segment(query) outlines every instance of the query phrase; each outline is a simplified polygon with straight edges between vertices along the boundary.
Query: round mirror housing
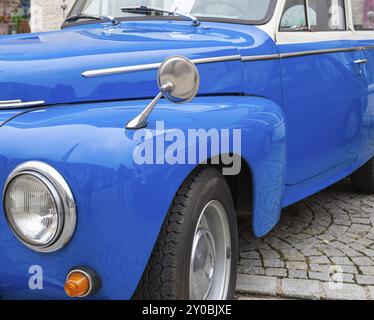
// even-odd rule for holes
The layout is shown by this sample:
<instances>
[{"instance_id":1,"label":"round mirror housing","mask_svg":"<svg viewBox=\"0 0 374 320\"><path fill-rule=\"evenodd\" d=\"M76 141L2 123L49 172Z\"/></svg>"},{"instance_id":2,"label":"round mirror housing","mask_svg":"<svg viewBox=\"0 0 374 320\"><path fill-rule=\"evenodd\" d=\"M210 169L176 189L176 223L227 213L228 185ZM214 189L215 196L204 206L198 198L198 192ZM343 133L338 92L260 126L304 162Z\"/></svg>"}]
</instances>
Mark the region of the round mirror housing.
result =
<instances>
[{"instance_id":1,"label":"round mirror housing","mask_svg":"<svg viewBox=\"0 0 374 320\"><path fill-rule=\"evenodd\" d=\"M181 56L175 56L167 59L162 63L158 71L158 84L161 92L153 99L143 112L129 122L125 127L130 130L135 130L143 128L147 126L148 119L154 109L162 97L164 97L174 103L185 103L190 101L197 96L200 85L200 75L198 70L193 62L186 58Z\"/></svg>"},{"instance_id":2,"label":"round mirror housing","mask_svg":"<svg viewBox=\"0 0 374 320\"><path fill-rule=\"evenodd\" d=\"M198 70L193 62L186 58L181 56L174 56L165 60L160 67L158 73L158 85L164 97L174 103L185 103L190 101L196 97L200 86L200 75Z\"/></svg>"}]
</instances>

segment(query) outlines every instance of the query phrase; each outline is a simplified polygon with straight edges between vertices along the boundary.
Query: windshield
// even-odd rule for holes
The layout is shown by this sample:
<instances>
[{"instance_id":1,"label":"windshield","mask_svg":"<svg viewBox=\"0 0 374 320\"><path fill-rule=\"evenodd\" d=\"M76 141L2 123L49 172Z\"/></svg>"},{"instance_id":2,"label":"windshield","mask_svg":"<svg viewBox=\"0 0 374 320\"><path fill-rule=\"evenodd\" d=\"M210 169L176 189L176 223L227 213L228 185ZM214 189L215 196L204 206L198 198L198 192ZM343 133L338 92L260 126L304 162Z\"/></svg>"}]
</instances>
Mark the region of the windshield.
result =
<instances>
[{"instance_id":1,"label":"windshield","mask_svg":"<svg viewBox=\"0 0 374 320\"><path fill-rule=\"evenodd\" d=\"M133 6L147 6L168 11L178 11L184 13L188 13L201 18L225 19L236 20L244 20L254 24L264 22L271 12L271 11L276 0L185 0L77 0L70 14L71 15L80 14L102 16L112 16L118 18L132 18L136 16L148 18L145 15L121 12L121 8ZM166 15L158 12L153 12L147 15L157 16Z\"/></svg>"}]
</instances>

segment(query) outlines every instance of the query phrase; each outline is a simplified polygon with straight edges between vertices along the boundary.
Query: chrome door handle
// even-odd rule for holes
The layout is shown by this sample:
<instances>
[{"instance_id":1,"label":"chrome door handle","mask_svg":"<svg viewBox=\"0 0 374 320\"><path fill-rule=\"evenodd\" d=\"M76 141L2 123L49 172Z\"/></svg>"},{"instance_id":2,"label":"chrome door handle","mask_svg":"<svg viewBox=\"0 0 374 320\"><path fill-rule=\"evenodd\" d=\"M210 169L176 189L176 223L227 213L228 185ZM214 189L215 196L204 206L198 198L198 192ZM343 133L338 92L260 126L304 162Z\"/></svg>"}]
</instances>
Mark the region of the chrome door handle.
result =
<instances>
[{"instance_id":1,"label":"chrome door handle","mask_svg":"<svg viewBox=\"0 0 374 320\"><path fill-rule=\"evenodd\" d=\"M364 64L368 63L368 60L366 59L357 59L359 60L355 60L354 63L357 64Z\"/></svg>"}]
</instances>

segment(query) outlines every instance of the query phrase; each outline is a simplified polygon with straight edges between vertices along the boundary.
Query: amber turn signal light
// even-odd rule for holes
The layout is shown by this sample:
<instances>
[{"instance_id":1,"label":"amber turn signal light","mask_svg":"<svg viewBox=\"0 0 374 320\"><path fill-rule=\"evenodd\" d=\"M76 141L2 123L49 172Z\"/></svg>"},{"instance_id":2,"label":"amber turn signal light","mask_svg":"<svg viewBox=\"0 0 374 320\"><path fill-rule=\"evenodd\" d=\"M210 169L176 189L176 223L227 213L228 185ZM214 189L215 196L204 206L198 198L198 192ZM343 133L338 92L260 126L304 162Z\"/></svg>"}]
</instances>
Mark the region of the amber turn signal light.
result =
<instances>
[{"instance_id":1,"label":"amber turn signal light","mask_svg":"<svg viewBox=\"0 0 374 320\"><path fill-rule=\"evenodd\" d=\"M81 298L86 297L95 293L98 291L101 285L101 282L98 275L93 270L86 268L76 268L71 270L68 275L65 282L64 289L67 296L73 298Z\"/></svg>"},{"instance_id":2,"label":"amber turn signal light","mask_svg":"<svg viewBox=\"0 0 374 320\"><path fill-rule=\"evenodd\" d=\"M77 297L82 297L86 296L89 292L90 288L90 279L84 274L80 272L76 272L70 274L67 279L64 286L65 293L70 297L76 298Z\"/></svg>"}]
</instances>

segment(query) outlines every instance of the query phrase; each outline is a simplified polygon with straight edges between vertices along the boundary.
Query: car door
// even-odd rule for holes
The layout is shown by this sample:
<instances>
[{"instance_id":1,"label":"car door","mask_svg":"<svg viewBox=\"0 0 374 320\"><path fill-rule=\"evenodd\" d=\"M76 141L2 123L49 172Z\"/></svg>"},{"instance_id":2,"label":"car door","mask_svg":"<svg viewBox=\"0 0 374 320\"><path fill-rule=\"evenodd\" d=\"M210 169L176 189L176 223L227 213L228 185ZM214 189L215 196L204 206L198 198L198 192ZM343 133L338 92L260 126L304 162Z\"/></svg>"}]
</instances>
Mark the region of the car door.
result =
<instances>
[{"instance_id":1,"label":"car door","mask_svg":"<svg viewBox=\"0 0 374 320\"><path fill-rule=\"evenodd\" d=\"M370 0L351 0L351 6L353 21L353 27L355 31L355 38L359 43L362 49L362 58L361 69L363 73L362 79L363 83L364 93L362 137L362 143L359 152L359 163L365 162L374 155L374 150L374 1Z\"/></svg>"},{"instance_id":2,"label":"car door","mask_svg":"<svg viewBox=\"0 0 374 320\"><path fill-rule=\"evenodd\" d=\"M281 63L283 87L283 105L287 123L287 145L288 156L287 185L295 185L306 181L312 178L337 173L349 167L356 158L360 143L362 112L362 77L357 61L362 58L359 46L347 24L346 5L345 0L286 0L276 38L278 49L281 56Z\"/></svg>"}]
</instances>

